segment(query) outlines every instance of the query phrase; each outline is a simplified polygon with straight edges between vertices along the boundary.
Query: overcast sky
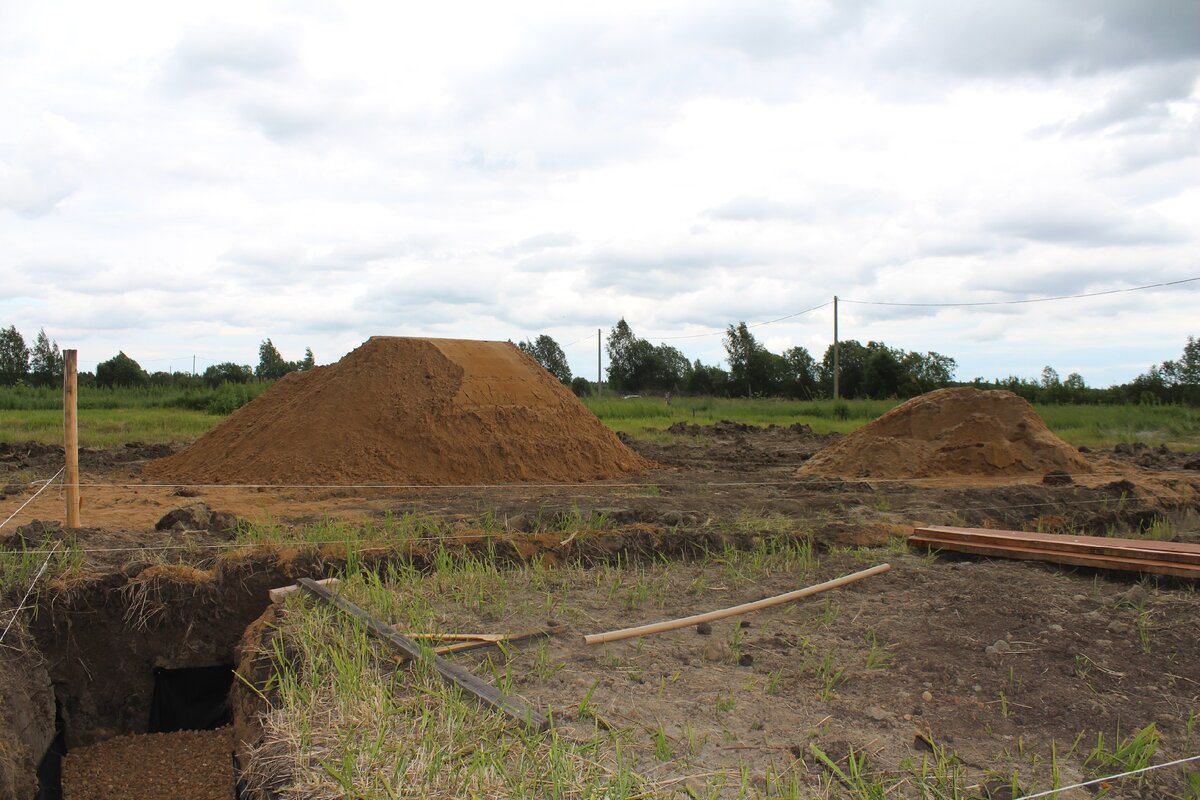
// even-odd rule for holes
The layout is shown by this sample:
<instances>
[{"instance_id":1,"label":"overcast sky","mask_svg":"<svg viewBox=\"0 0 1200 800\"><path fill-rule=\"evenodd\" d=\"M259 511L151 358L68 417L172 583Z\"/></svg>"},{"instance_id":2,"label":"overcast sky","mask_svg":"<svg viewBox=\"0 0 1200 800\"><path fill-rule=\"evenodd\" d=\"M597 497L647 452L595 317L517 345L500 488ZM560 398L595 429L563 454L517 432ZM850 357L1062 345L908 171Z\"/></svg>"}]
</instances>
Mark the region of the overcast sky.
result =
<instances>
[{"instance_id":1,"label":"overcast sky","mask_svg":"<svg viewBox=\"0 0 1200 800\"><path fill-rule=\"evenodd\" d=\"M152 371L231 360L252 365L266 336L293 360L308 346L327 364L375 333L515 340L547 332L565 346L576 373L595 376L595 332L625 316L637 334L711 363L723 358L720 336L671 339L789 315L833 298L899 302L977 302L1091 292L1200 276L1200 0L942 2L514 3L36 3L0 0L0 328L13 323L31 341L41 326L62 346L79 348L82 369L123 350ZM1098 385L1122 382L1181 351L1187 335L1200 335L1200 282L1174 288L1044 304L956 309L841 305L841 336L957 357L959 378L1036 375L1046 363ZM833 336L830 307L754 330L772 351L802 344L819 357Z\"/></svg>"}]
</instances>

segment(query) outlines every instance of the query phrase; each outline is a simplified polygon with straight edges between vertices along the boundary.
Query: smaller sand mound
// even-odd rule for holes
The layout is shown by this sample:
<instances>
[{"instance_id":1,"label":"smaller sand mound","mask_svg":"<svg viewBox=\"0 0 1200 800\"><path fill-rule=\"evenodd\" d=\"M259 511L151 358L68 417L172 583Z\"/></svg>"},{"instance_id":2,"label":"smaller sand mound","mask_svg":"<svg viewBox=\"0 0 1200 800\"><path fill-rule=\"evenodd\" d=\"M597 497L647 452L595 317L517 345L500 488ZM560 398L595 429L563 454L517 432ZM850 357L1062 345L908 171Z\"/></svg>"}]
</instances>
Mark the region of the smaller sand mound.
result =
<instances>
[{"instance_id":1,"label":"smaller sand mound","mask_svg":"<svg viewBox=\"0 0 1200 800\"><path fill-rule=\"evenodd\" d=\"M1091 472L1091 466L1076 449L1052 433L1027 401L1010 392L955 388L935 391L912 399L818 452L800 470L801 475L896 478L968 476L988 477L1042 475L1053 469L1072 473Z\"/></svg>"}]
</instances>

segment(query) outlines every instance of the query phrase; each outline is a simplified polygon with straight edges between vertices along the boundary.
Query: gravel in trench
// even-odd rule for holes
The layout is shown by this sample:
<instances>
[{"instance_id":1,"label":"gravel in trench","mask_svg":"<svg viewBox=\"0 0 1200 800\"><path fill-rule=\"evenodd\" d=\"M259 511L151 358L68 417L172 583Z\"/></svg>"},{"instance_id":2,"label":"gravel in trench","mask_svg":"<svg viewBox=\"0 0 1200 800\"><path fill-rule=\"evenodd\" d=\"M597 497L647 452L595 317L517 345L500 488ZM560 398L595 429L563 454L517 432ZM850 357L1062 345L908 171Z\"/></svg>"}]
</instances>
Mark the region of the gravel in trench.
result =
<instances>
[{"instance_id":1,"label":"gravel in trench","mask_svg":"<svg viewBox=\"0 0 1200 800\"><path fill-rule=\"evenodd\" d=\"M70 751L62 764L63 800L162 800L167 797L182 800L229 800L234 797L235 783L232 765L232 729L227 727L220 730L128 735Z\"/></svg>"}]
</instances>

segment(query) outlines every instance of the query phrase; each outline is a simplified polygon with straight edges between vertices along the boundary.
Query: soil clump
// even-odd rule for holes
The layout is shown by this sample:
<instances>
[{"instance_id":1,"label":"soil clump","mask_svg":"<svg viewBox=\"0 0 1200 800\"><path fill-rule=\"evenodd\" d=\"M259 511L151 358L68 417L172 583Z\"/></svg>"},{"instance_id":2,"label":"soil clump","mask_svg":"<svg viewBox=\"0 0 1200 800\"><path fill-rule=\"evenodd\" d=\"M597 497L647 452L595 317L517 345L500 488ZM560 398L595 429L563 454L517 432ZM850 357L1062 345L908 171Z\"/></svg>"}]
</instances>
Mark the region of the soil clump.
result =
<instances>
[{"instance_id":1,"label":"soil clump","mask_svg":"<svg viewBox=\"0 0 1200 800\"><path fill-rule=\"evenodd\" d=\"M231 755L233 750L231 729L227 727L219 730L127 735L69 752L63 764L63 800L157 800L168 797L184 800L224 800L234 795L234 778Z\"/></svg>"},{"instance_id":2,"label":"soil clump","mask_svg":"<svg viewBox=\"0 0 1200 800\"><path fill-rule=\"evenodd\" d=\"M197 484L376 484L455 485L541 481L572 482L612 478L653 466L625 446L566 388L528 356L509 343L396 337L373 337L335 364L289 375L185 450L147 465L143 475L155 481Z\"/></svg>"},{"instance_id":3,"label":"soil clump","mask_svg":"<svg viewBox=\"0 0 1200 800\"><path fill-rule=\"evenodd\" d=\"M893 478L971 476L988 478L1042 475L1057 470L1071 475L1092 472L1092 466L1080 452L1051 432L1027 401L1008 391L957 388L934 391L908 401L820 451L800 468L800 475Z\"/></svg>"}]
</instances>

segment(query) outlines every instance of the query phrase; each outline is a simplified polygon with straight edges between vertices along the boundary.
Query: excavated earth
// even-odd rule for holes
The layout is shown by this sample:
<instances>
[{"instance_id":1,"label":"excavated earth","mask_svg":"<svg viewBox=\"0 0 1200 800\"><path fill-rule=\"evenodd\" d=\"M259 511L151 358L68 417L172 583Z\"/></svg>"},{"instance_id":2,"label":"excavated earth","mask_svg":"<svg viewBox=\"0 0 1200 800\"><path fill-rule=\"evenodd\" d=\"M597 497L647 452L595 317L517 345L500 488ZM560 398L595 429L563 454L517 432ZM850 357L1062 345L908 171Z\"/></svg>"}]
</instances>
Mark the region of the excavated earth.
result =
<instances>
[{"instance_id":1,"label":"excavated earth","mask_svg":"<svg viewBox=\"0 0 1200 800\"><path fill-rule=\"evenodd\" d=\"M1050 459L1021 474L937 474L899 478L837 476L797 469L852 438L816 435L802 426L759 428L726 423L706 427L682 426L649 442L612 439L618 465L606 479L582 483L578 471L560 486L533 485L384 488L282 488L217 485L204 460L189 463L186 449L163 461L161 449L134 446L96 452L84 460L84 530L69 531L33 520L60 520L63 498L57 486L44 491L0 533L0 547L38 549L66 540L89 551L79 565L46 586L14 629L21 646L0 648L0 797L32 798L30 769L51 744L55 699L68 752L146 729L155 670L234 663L241 634L267 607L266 591L303 575L327 576L344 565L344 548L233 548L230 518L297 526L324 520L378 520L409 513L436 515L476 545L488 539L500 557L591 565L694 556L728 546L747 547L776 532L811 536L821 549L892 544L918 524L948 524L1126 535L1157 526L1182 541L1200 541L1200 477L1195 456L1148 448L1070 454L1064 464ZM861 709L883 709L894 734L920 709L948 726L958 712L939 685L953 685L949 697L971 698L974 684L984 688L972 713L994 710L1006 663L982 652L996 640L1038 642L1061 627L1075 640L1096 645L1082 654L1097 665L1083 683L1065 679L1074 657L1066 645L1019 646L1019 678L1028 692L1045 675L1060 676L1018 703L1035 708L1084 708L1089 697L1104 706L1087 719L1097 728L1155 721L1170 739L1164 752L1183 752L1188 708L1200 712L1200 644L1177 626L1194 624L1194 586L1168 581L1145 581L1163 645L1147 655L1130 635L1132 622L1114 599L1139 585L1137 577L1020 563L912 558L911 578L897 571L845 608L889 631L904 689L876 679L854 683L853 702L833 708L839 740L869 745L879 722L861 717ZM62 463L55 449L11 445L0 453L0 518L6 517L37 490L27 476L50 477ZM949 731L958 742L975 737L983 750L1034 725L1034 711L1018 706L1014 716ZM220 434L232 445L283 439L267 418ZM1073 712L1038 716L1038 736L1070 742L1077 733ZM703 683L710 667L680 639L678 668ZM785 631L766 641L762 664L779 670L787 659ZM479 429L504 417L462 412L456 424ZM439 392L483 401L466 379ZM785 727L832 724L801 715L769 722ZM601 522L580 532L549 521L590 518ZM480 455L485 472L520 451ZM155 529L155 523L183 505L203 506ZM357 482L366 476L330 462L330 473ZM419 348L431 364L446 356L431 343ZM724 594L694 600L705 607L724 604ZM529 691L552 703L554 687ZM276 480L291 483L297 476L281 468ZM383 420L364 419L362 436ZM937 699L931 706L918 698L929 689ZM166 464L184 470L165 481ZM19 597L6 597L0 607L13 608ZM389 482L415 484L395 472ZM1136 712L1138 698L1145 698L1147 714ZM601 600L580 596L581 608ZM964 662L967 645L980 651ZM312 387L325 380L314 370Z\"/></svg>"},{"instance_id":2,"label":"excavated earth","mask_svg":"<svg viewBox=\"0 0 1200 800\"><path fill-rule=\"evenodd\" d=\"M1040 475L1055 469L1074 474L1091 472L1091 463L1074 448L1051 432L1028 402L1011 392L995 390L983 391L967 387L938 390L907 401L820 452L800 469L801 474L826 476L896 478L952 476L1006 477Z\"/></svg>"},{"instance_id":3,"label":"excavated earth","mask_svg":"<svg viewBox=\"0 0 1200 800\"><path fill-rule=\"evenodd\" d=\"M157 482L291 485L468 484L528 482L574 482L613 478L651 466L623 444L567 388L511 343L375 336L335 364L290 374L185 450L147 465L144 476Z\"/></svg>"}]
</instances>

